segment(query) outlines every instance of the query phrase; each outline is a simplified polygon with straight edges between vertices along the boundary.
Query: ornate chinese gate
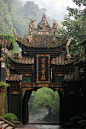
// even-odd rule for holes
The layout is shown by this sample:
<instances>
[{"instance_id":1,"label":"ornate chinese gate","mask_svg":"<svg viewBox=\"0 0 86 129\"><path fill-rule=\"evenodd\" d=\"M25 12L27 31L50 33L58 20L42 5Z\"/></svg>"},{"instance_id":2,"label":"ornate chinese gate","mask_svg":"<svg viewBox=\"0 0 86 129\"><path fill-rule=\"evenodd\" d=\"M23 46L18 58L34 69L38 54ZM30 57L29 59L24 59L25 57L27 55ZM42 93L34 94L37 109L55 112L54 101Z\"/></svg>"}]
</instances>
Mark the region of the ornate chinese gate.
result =
<instances>
[{"instance_id":1,"label":"ornate chinese gate","mask_svg":"<svg viewBox=\"0 0 86 129\"><path fill-rule=\"evenodd\" d=\"M3 37L0 37L0 59L4 54L5 56L6 54L8 63L7 64L7 69L1 65L1 64L5 64L5 60L0 60L0 65L2 70L6 71L7 70L6 82L10 84L10 88L7 89L8 97L8 112L11 112L16 114L19 121L20 121L25 124L27 124L28 120L28 101L31 95L32 91L43 87L47 87L58 91L60 98L60 123L63 124L69 122L70 117L77 115L78 115L84 111L85 111L84 107L83 105L81 110L77 107L82 107L79 103L80 102L84 103L84 101L82 97L81 99L80 92L81 94L85 86L84 87L85 82L85 78L80 78L79 74L80 68L78 69L75 68L75 64L74 63L79 60L80 56L75 58L71 58L70 54L65 52L68 39L68 37L69 31L67 34L64 38L57 37L55 36L55 32L57 32L58 24L54 22L53 24L53 28L50 28L50 27L44 14L41 21L38 25L36 29L35 29L33 25L33 20L31 23L29 27L30 34L28 34L28 37L24 38L19 37L13 30L15 39L19 45L22 49L22 55L20 52L16 57L9 52L9 51L12 47L12 43L7 40L6 36L5 36L3 41ZM8 48L7 44L8 42L9 46ZM4 41L4 46L3 44Z\"/></svg>"}]
</instances>

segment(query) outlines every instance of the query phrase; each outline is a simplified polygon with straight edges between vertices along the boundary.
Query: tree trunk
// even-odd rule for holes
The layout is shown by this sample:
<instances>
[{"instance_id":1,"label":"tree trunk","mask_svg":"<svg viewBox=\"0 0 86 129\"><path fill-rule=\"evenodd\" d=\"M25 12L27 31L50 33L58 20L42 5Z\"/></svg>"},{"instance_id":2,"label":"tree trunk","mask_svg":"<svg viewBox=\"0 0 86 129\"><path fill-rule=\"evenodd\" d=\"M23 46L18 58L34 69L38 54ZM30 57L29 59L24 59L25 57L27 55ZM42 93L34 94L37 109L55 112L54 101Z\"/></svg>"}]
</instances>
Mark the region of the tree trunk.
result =
<instances>
[{"instance_id":1,"label":"tree trunk","mask_svg":"<svg viewBox=\"0 0 86 129\"><path fill-rule=\"evenodd\" d=\"M49 113L50 119L51 121L51 109L49 109Z\"/></svg>"}]
</instances>

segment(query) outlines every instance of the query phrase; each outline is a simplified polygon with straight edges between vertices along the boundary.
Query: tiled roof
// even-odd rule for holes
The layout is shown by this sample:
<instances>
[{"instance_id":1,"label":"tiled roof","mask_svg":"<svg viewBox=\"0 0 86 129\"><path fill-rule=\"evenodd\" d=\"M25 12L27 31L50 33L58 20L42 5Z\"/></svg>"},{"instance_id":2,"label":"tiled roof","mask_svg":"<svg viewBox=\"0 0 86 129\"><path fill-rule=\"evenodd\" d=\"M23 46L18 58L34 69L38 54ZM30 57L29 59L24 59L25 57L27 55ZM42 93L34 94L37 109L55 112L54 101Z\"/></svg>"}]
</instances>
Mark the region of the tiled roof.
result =
<instances>
[{"instance_id":1,"label":"tiled roof","mask_svg":"<svg viewBox=\"0 0 86 129\"><path fill-rule=\"evenodd\" d=\"M12 50L14 47L12 44L12 43L9 38L9 40L7 39L2 39L2 37L0 37L0 47L2 45L6 45L7 48Z\"/></svg>"},{"instance_id":2,"label":"tiled roof","mask_svg":"<svg viewBox=\"0 0 86 129\"><path fill-rule=\"evenodd\" d=\"M86 63L86 58L85 57L81 59L73 64L75 66L79 65L80 64Z\"/></svg>"},{"instance_id":3,"label":"tiled roof","mask_svg":"<svg viewBox=\"0 0 86 129\"><path fill-rule=\"evenodd\" d=\"M52 62L51 63L55 65L61 65L72 64L79 60L80 58L80 54L78 58L74 59L65 60L63 59L64 57L63 58L61 53L60 55L55 58L52 58Z\"/></svg>"},{"instance_id":4,"label":"tiled roof","mask_svg":"<svg viewBox=\"0 0 86 129\"><path fill-rule=\"evenodd\" d=\"M61 37L56 37L52 35L32 35L32 39L29 40L28 38L22 38L18 36L17 35L13 30L15 38L15 40L22 45L29 47L33 47L37 48L35 47L40 48L38 47L42 48L40 47L44 48L48 48L52 47L50 48L61 46L65 46L67 42L68 38L68 34L63 38L65 39L59 38Z\"/></svg>"},{"instance_id":5,"label":"tiled roof","mask_svg":"<svg viewBox=\"0 0 86 129\"><path fill-rule=\"evenodd\" d=\"M79 70L75 70L75 71L69 74L65 74L64 77L63 81L71 82L72 81L78 81L84 78L84 76L80 76L79 73L80 71ZM82 73L83 75L83 72Z\"/></svg>"},{"instance_id":6,"label":"tiled roof","mask_svg":"<svg viewBox=\"0 0 86 129\"><path fill-rule=\"evenodd\" d=\"M22 74L13 74L10 76L6 77L6 80L9 81L22 81Z\"/></svg>"},{"instance_id":7,"label":"tiled roof","mask_svg":"<svg viewBox=\"0 0 86 129\"><path fill-rule=\"evenodd\" d=\"M80 79L80 77L78 73L76 72L70 74L66 74L65 73L64 78L63 80L68 82L69 81L76 81Z\"/></svg>"},{"instance_id":8,"label":"tiled roof","mask_svg":"<svg viewBox=\"0 0 86 129\"><path fill-rule=\"evenodd\" d=\"M68 38L69 32L68 30L68 34L63 38L57 37L55 36L55 32L59 31L58 30L58 26L60 26L54 21L52 29L50 26L47 20L45 14L44 16L44 12L43 15L42 19L38 25L37 24L37 28L34 28L34 23L35 19L33 22L30 18L31 22L29 26L30 35L29 33L28 36L29 37L23 38L19 37L15 32L13 28L13 31L15 39L17 42L18 43L24 46L30 47L34 47L37 48L39 47L42 48L40 47L45 48L51 48L55 47L53 48L60 46L66 45Z\"/></svg>"},{"instance_id":9,"label":"tiled roof","mask_svg":"<svg viewBox=\"0 0 86 129\"><path fill-rule=\"evenodd\" d=\"M11 54L7 49L5 49L5 53L9 58L10 59L15 62L17 63L26 64L34 64L34 58L28 57L30 58L26 57L22 57L17 59L13 58L12 52Z\"/></svg>"}]
</instances>

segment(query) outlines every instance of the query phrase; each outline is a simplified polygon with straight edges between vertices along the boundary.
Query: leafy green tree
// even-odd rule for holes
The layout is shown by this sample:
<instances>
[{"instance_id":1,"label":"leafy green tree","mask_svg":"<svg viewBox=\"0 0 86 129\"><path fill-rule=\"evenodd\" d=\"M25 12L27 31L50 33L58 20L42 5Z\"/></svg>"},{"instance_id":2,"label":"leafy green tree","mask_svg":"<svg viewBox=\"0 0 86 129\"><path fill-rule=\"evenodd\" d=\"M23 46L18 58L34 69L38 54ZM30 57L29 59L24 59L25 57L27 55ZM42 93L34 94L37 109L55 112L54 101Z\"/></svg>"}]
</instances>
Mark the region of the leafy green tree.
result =
<instances>
[{"instance_id":1,"label":"leafy green tree","mask_svg":"<svg viewBox=\"0 0 86 129\"><path fill-rule=\"evenodd\" d=\"M73 54L77 55L80 51L81 47L79 45L80 42L85 39L86 35L86 11L85 7L83 10L80 10L80 8L73 8L67 7L68 13L69 11L68 16L67 14L64 18L64 21L62 23L66 30L69 30L69 39L71 35L72 37L72 38L71 42L69 46L70 53ZM78 6L85 5L84 0L79 1L77 0L73 0ZM83 48L82 57L84 56L84 50ZM62 30L61 32L59 32L61 35Z\"/></svg>"},{"instance_id":2,"label":"leafy green tree","mask_svg":"<svg viewBox=\"0 0 86 129\"><path fill-rule=\"evenodd\" d=\"M7 1L9 0L0 0L0 33L3 33L12 34L13 26L12 21L11 23L11 19L9 13L11 9L12 0Z\"/></svg>"},{"instance_id":3,"label":"leafy green tree","mask_svg":"<svg viewBox=\"0 0 86 129\"><path fill-rule=\"evenodd\" d=\"M81 5L86 6L86 0L74 0L72 1L76 3L76 5L81 6Z\"/></svg>"},{"instance_id":4,"label":"leafy green tree","mask_svg":"<svg viewBox=\"0 0 86 129\"><path fill-rule=\"evenodd\" d=\"M34 113L35 111L35 109L33 107L33 101L35 97L36 92L34 91L33 91L30 98L29 103L29 111L30 113Z\"/></svg>"},{"instance_id":5,"label":"leafy green tree","mask_svg":"<svg viewBox=\"0 0 86 129\"><path fill-rule=\"evenodd\" d=\"M28 105L30 105L32 110L36 110L36 111L42 108L46 108L48 110L49 114L49 118L51 119L51 115L53 115L50 113L54 112L54 114L58 115L56 113L60 114L58 113L59 111L59 96L57 92L55 92L51 89L45 87L40 89L34 94L32 94L32 96L29 101L30 101L30 104Z\"/></svg>"}]
</instances>

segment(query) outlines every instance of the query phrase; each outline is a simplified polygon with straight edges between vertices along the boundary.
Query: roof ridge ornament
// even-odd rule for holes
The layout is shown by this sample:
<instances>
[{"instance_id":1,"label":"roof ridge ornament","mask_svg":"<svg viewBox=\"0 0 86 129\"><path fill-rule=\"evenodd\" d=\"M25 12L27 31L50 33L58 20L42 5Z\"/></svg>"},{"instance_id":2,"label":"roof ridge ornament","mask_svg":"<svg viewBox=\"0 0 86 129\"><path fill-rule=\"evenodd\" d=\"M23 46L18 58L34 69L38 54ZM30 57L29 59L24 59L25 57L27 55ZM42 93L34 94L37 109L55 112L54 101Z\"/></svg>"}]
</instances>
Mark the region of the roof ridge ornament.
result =
<instances>
[{"instance_id":1,"label":"roof ridge ornament","mask_svg":"<svg viewBox=\"0 0 86 129\"><path fill-rule=\"evenodd\" d=\"M29 28L30 34L32 30L33 29L34 29L35 24L34 23L36 19L34 20L33 21L30 17L31 24L30 22Z\"/></svg>"},{"instance_id":2,"label":"roof ridge ornament","mask_svg":"<svg viewBox=\"0 0 86 129\"><path fill-rule=\"evenodd\" d=\"M54 28L57 33L58 31L59 26L55 21L56 20L53 20L54 22L53 23L53 28Z\"/></svg>"},{"instance_id":3,"label":"roof ridge ornament","mask_svg":"<svg viewBox=\"0 0 86 129\"><path fill-rule=\"evenodd\" d=\"M68 48L72 39L72 35L66 45L66 47L67 53L66 58L69 60L71 57L69 50L69 48Z\"/></svg>"},{"instance_id":4,"label":"roof ridge ornament","mask_svg":"<svg viewBox=\"0 0 86 129\"><path fill-rule=\"evenodd\" d=\"M43 13L42 20L40 22L37 26L38 29L47 30L47 29L51 29L49 24L47 20L45 14L44 16L44 11Z\"/></svg>"}]
</instances>

